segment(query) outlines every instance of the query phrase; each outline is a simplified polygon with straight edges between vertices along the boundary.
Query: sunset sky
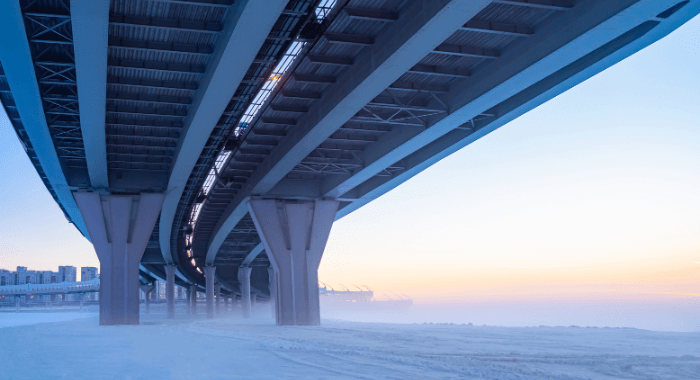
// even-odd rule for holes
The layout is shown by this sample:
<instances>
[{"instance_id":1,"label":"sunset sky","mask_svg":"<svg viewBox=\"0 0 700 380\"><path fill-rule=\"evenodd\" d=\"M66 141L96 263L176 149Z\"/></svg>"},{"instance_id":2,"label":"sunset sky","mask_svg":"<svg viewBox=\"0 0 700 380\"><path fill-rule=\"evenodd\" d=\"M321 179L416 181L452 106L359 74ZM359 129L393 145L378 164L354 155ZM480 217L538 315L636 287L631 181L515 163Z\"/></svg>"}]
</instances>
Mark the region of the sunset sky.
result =
<instances>
[{"instance_id":1,"label":"sunset sky","mask_svg":"<svg viewBox=\"0 0 700 380\"><path fill-rule=\"evenodd\" d=\"M700 207L700 19L696 18L668 37L514 121L437 164L401 186L335 224L320 268L319 279L334 286L369 285L380 295L407 294L418 303L502 300L611 299L622 297L658 299L678 293L700 306ZM64 217L37 176L3 112L0 123L0 268L13 270L18 265L44 270L56 270L59 265L99 266L93 248Z\"/></svg>"}]
</instances>

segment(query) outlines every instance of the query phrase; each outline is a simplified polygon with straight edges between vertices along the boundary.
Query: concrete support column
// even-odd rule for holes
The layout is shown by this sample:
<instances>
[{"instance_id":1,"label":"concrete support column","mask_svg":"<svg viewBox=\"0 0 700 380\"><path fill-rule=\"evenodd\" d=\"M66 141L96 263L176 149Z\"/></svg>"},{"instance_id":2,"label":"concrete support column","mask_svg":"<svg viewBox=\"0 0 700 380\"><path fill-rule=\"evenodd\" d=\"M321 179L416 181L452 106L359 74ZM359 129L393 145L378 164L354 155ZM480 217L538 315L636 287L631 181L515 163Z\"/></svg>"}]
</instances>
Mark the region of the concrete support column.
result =
<instances>
[{"instance_id":1,"label":"concrete support column","mask_svg":"<svg viewBox=\"0 0 700 380\"><path fill-rule=\"evenodd\" d=\"M188 315L192 313L191 308L191 289L189 286L186 290L186 303Z\"/></svg>"},{"instance_id":2,"label":"concrete support column","mask_svg":"<svg viewBox=\"0 0 700 380\"><path fill-rule=\"evenodd\" d=\"M270 300L271 310L273 318L276 318L277 312L277 291L275 277L276 277L274 269L271 265L268 269L268 274L269 284L268 284L270 295Z\"/></svg>"},{"instance_id":3,"label":"concrete support column","mask_svg":"<svg viewBox=\"0 0 700 380\"><path fill-rule=\"evenodd\" d=\"M214 287L215 296L216 312L216 313L220 313L220 308L221 290L221 286L220 284L216 284Z\"/></svg>"},{"instance_id":4,"label":"concrete support column","mask_svg":"<svg viewBox=\"0 0 700 380\"><path fill-rule=\"evenodd\" d=\"M242 266L238 270L238 280L240 284L241 295L242 313L243 318L249 318L251 314L251 305L250 282L250 278L252 267Z\"/></svg>"},{"instance_id":5,"label":"concrete support column","mask_svg":"<svg viewBox=\"0 0 700 380\"><path fill-rule=\"evenodd\" d=\"M207 318L214 318L214 312L215 274L216 266L204 266L204 272L206 283L206 302Z\"/></svg>"},{"instance_id":6,"label":"concrete support column","mask_svg":"<svg viewBox=\"0 0 700 380\"><path fill-rule=\"evenodd\" d=\"M248 204L249 210L275 272L277 304L276 322L280 325L320 325L320 318L318 279L318 268L340 202L329 200L305 201L273 200L251 199Z\"/></svg>"},{"instance_id":7,"label":"concrete support column","mask_svg":"<svg viewBox=\"0 0 700 380\"><path fill-rule=\"evenodd\" d=\"M228 303L229 297L224 297L224 312L227 312L228 310ZM218 298L217 299L218 301Z\"/></svg>"},{"instance_id":8,"label":"concrete support column","mask_svg":"<svg viewBox=\"0 0 700 380\"><path fill-rule=\"evenodd\" d=\"M146 193L136 196L111 195L88 192L74 192L74 197L85 222L90 237L100 261L100 325L139 324L139 264L160 211L164 194Z\"/></svg>"},{"instance_id":9,"label":"concrete support column","mask_svg":"<svg viewBox=\"0 0 700 380\"><path fill-rule=\"evenodd\" d=\"M166 288L167 310L167 318L174 318L175 308L175 275L176 265L165 265L166 279Z\"/></svg>"},{"instance_id":10,"label":"concrete support column","mask_svg":"<svg viewBox=\"0 0 700 380\"><path fill-rule=\"evenodd\" d=\"M77 295L79 296L79 297L80 311L81 312L83 312L84 302L85 297L85 293L81 293Z\"/></svg>"},{"instance_id":11,"label":"concrete support column","mask_svg":"<svg viewBox=\"0 0 700 380\"><path fill-rule=\"evenodd\" d=\"M153 290L155 287L155 285L151 283L143 285L140 286L140 287L144 294L145 313L150 315L150 306L151 294Z\"/></svg>"},{"instance_id":12,"label":"concrete support column","mask_svg":"<svg viewBox=\"0 0 700 380\"><path fill-rule=\"evenodd\" d=\"M197 285L194 285L194 284L190 286L191 300L191 314L196 314L197 312Z\"/></svg>"}]
</instances>

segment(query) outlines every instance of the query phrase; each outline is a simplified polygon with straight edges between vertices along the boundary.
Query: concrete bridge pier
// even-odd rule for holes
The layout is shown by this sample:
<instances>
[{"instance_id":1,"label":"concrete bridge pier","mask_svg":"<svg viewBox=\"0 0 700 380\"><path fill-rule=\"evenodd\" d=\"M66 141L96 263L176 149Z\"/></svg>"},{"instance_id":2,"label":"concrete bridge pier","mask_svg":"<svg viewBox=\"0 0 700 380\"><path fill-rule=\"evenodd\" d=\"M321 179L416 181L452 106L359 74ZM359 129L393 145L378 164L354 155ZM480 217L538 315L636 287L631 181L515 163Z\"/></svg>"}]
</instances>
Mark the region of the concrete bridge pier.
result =
<instances>
[{"instance_id":1,"label":"concrete bridge pier","mask_svg":"<svg viewBox=\"0 0 700 380\"><path fill-rule=\"evenodd\" d=\"M197 314L197 285L193 284L190 286L191 302L191 314Z\"/></svg>"},{"instance_id":2,"label":"concrete bridge pier","mask_svg":"<svg viewBox=\"0 0 700 380\"><path fill-rule=\"evenodd\" d=\"M15 303L16 311L19 311L20 307L20 297L22 296L15 296Z\"/></svg>"},{"instance_id":3,"label":"concrete bridge pier","mask_svg":"<svg viewBox=\"0 0 700 380\"><path fill-rule=\"evenodd\" d=\"M250 280L251 272L252 268L247 266L241 266L238 270L238 280L240 284L241 295L242 315L245 318L249 318L251 315L251 303L250 284Z\"/></svg>"},{"instance_id":4,"label":"concrete bridge pier","mask_svg":"<svg viewBox=\"0 0 700 380\"><path fill-rule=\"evenodd\" d=\"M224 312L228 312L228 303L229 297L224 297L223 300L224 307L223 305Z\"/></svg>"},{"instance_id":5,"label":"concrete bridge pier","mask_svg":"<svg viewBox=\"0 0 700 380\"><path fill-rule=\"evenodd\" d=\"M274 273L273 280L275 284L277 304L276 321L278 325L320 325L320 313L318 283L318 268L339 205L339 201L329 200L303 201L256 199L249 200L248 208L272 265Z\"/></svg>"},{"instance_id":6,"label":"concrete bridge pier","mask_svg":"<svg viewBox=\"0 0 700 380\"><path fill-rule=\"evenodd\" d=\"M167 311L167 318L174 318L175 308L175 275L176 265L165 265L166 279L166 289Z\"/></svg>"},{"instance_id":7,"label":"concrete bridge pier","mask_svg":"<svg viewBox=\"0 0 700 380\"><path fill-rule=\"evenodd\" d=\"M80 308L80 312L83 312L84 305L85 293L80 293L79 295L78 293Z\"/></svg>"},{"instance_id":8,"label":"concrete bridge pier","mask_svg":"<svg viewBox=\"0 0 700 380\"><path fill-rule=\"evenodd\" d=\"M155 287L155 285L151 283L143 285L139 286L144 293L145 312L146 314L150 314L150 303L151 293Z\"/></svg>"},{"instance_id":9,"label":"concrete bridge pier","mask_svg":"<svg viewBox=\"0 0 700 380\"><path fill-rule=\"evenodd\" d=\"M216 284L214 287L215 305L217 314L220 313L220 308L221 290L221 286L220 284Z\"/></svg>"},{"instance_id":10,"label":"concrete bridge pier","mask_svg":"<svg viewBox=\"0 0 700 380\"><path fill-rule=\"evenodd\" d=\"M114 325L139 324L139 264L160 211L164 194L146 193L136 196L101 194L93 192L74 192L74 197L85 222L91 240L97 253L100 263L100 325Z\"/></svg>"},{"instance_id":11,"label":"concrete bridge pier","mask_svg":"<svg viewBox=\"0 0 700 380\"><path fill-rule=\"evenodd\" d=\"M187 312L188 314L192 314L191 305L191 301L192 296L191 293L191 287L187 287L186 290L186 300Z\"/></svg>"},{"instance_id":12,"label":"concrete bridge pier","mask_svg":"<svg viewBox=\"0 0 700 380\"><path fill-rule=\"evenodd\" d=\"M277 312L277 291L275 277L276 277L274 269L271 265L268 269L268 275L269 283L268 285L270 294L270 298L271 310L273 318L276 318Z\"/></svg>"},{"instance_id":13,"label":"concrete bridge pier","mask_svg":"<svg viewBox=\"0 0 700 380\"><path fill-rule=\"evenodd\" d=\"M206 304L207 318L214 318L214 308L215 278L215 274L216 266L205 266L204 270L206 285Z\"/></svg>"}]
</instances>

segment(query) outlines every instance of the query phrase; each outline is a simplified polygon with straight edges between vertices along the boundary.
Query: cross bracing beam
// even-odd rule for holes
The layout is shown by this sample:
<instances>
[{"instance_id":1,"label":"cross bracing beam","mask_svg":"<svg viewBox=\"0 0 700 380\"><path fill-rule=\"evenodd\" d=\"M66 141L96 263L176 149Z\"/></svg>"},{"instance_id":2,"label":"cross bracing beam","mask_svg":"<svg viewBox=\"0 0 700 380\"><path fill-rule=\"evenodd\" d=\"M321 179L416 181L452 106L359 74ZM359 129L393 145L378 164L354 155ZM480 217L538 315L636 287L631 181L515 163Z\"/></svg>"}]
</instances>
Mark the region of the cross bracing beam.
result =
<instances>
[{"instance_id":1,"label":"cross bracing beam","mask_svg":"<svg viewBox=\"0 0 700 380\"><path fill-rule=\"evenodd\" d=\"M202 55L209 55L213 53L215 47L208 45L202 45L164 42L147 41L126 39L124 38L110 37L108 39L110 48L119 48L136 50L162 52L165 51L181 54Z\"/></svg>"},{"instance_id":2,"label":"cross bracing beam","mask_svg":"<svg viewBox=\"0 0 700 380\"><path fill-rule=\"evenodd\" d=\"M461 29L465 31L472 31L493 34L512 35L510 36L523 37L533 35L534 31L530 26L486 21L480 20L469 20Z\"/></svg>"},{"instance_id":3,"label":"cross bracing beam","mask_svg":"<svg viewBox=\"0 0 700 380\"><path fill-rule=\"evenodd\" d=\"M357 19L374 21L393 22L398 20L398 14L394 12L382 10L378 10L357 8L350 8L346 7L342 10L352 19Z\"/></svg>"},{"instance_id":4,"label":"cross bracing beam","mask_svg":"<svg viewBox=\"0 0 700 380\"><path fill-rule=\"evenodd\" d=\"M401 81L397 81L388 86L388 89L392 90L418 92L428 92L445 93L449 92L449 87L442 85L435 85L419 83L414 83Z\"/></svg>"},{"instance_id":5,"label":"cross bracing beam","mask_svg":"<svg viewBox=\"0 0 700 380\"><path fill-rule=\"evenodd\" d=\"M107 76L106 83L109 84L139 87L150 88L175 89L195 91L199 88L199 84L196 82L174 81L168 80L159 80L123 77Z\"/></svg>"},{"instance_id":6,"label":"cross bracing beam","mask_svg":"<svg viewBox=\"0 0 700 380\"><path fill-rule=\"evenodd\" d=\"M223 25L219 23L210 23L195 21L163 18L110 14L109 17L109 23L115 25L157 28L166 30L183 31L210 33L217 33L223 30Z\"/></svg>"},{"instance_id":7,"label":"cross bracing beam","mask_svg":"<svg viewBox=\"0 0 700 380\"><path fill-rule=\"evenodd\" d=\"M192 97L182 97L150 94L123 92L108 92L106 99L117 102L122 101L146 103L152 104L155 103L179 106L189 106L192 102Z\"/></svg>"},{"instance_id":8,"label":"cross bracing beam","mask_svg":"<svg viewBox=\"0 0 700 380\"><path fill-rule=\"evenodd\" d=\"M573 0L494 0L495 3L504 4L515 5L534 8L554 10L557 11L564 11L570 9L574 7Z\"/></svg>"},{"instance_id":9,"label":"cross bracing beam","mask_svg":"<svg viewBox=\"0 0 700 380\"><path fill-rule=\"evenodd\" d=\"M336 82L336 78L332 76L317 75L309 74L293 74L293 77L296 81L301 82L314 83L331 84Z\"/></svg>"},{"instance_id":10,"label":"cross bracing beam","mask_svg":"<svg viewBox=\"0 0 700 380\"><path fill-rule=\"evenodd\" d=\"M118 67L143 70L157 71L176 72L189 73L202 74L206 71L206 67L202 65L197 65L161 62L150 61L132 60L124 59L108 58L108 62L107 65L111 67Z\"/></svg>"},{"instance_id":11,"label":"cross bracing beam","mask_svg":"<svg viewBox=\"0 0 700 380\"><path fill-rule=\"evenodd\" d=\"M354 62L352 58L336 56L307 55L306 58L309 62L313 63L333 65L346 66L352 66Z\"/></svg>"},{"instance_id":12,"label":"cross bracing beam","mask_svg":"<svg viewBox=\"0 0 700 380\"><path fill-rule=\"evenodd\" d=\"M322 94L320 93L322 92L310 91L280 91L281 95L285 97L291 98L310 99L321 99Z\"/></svg>"},{"instance_id":13,"label":"cross bracing beam","mask_svg":"<svg viewBox=\"0 0 700 380\"><path fill-rule=\"evenodd\" d=\"M59 161L42 107L42 102L32 57L29 46L20 4L16 1L1 1L0 7L0 60L19 113L26 134L30 141L41 168L56 197L74 225L78 228L85 237L90 239L83 219L72 195Z\"/></svg>"},{"instance_id":14,"label":"cross bracing beam","mask_svg":"<svg viewBox=\"0 0 700 380\"><path fill-rule=\"evenodd\" d=\"M340 43L356 45L370 45L374 44L374 39L372 36L364 35L344 34L338 33L325 33L324 35L327 41L331 43Z\"/></svg>"},{"instance_id":15,"label":"cross bracing beam","mask_svg":"<svg viewBox=\"0 0 700 380\"><path fill-rule=\"evenodd\" d=\"M499 57L500 53L495 50L476 47L450 44L442 44L435 48L434 53L439 54L456 56L477 58L488 59L494 59Z\"/></svg>"},{"instance_id":16,"label":"cross bracing beam","mask_svg":"<svg viewBox=\"0 0 700 380\"><path fill-rule=\"evenodd\" d=\"M213 7L226 8L234 4L236 0L149 0L155 2L169 3L173 4L192 5Z\"/></svg>"},{"instance_id":17,"label":"cross bracing beam","mask_svg":"<svg viewBox=\"0 0 700 380\"><path fill-rule=\"evenodd\" d=\"M462 70L422 64L418 64L409 70L410 73L424 74L425 75L440 76L456 78L467 78L472 74L467 70Z\"/></svg>"},{"instance_id":18,"label":"cross bracing beam","mask_svg":"<svg viewBox=\"0 0 700 380\"><path fill-rule=\"evenodd\" d=\"M489 0L453 1L437 1L417 0L407 5L399 18L375 38L375 44L370 48L363 49L355 59L358 64L350 67L338 77L332 93L314 103L310 112L301 116L290 136L283 140L255 173L246 186L234 199L218 223L208 247L206 258L207 265L213 263L220 246L230 231L245 214L247 197L253 194L264 194L275 186L281 179L347 121L436 47L442 43L469 20L490 4Z\"/></svg>"},{"instance_id":19,"label":"cross bracing beam","mask_svg":"<svg viewBox=\"0 0 700 380\"><path fill-rule=\"evenodd\" d=\"M237 2L224 23L224 29L221 33L218 49L215 53L207 73L200 83L201 89L196 96L183 130L183 137L177 147L176 159L172 167L159 223L159 239L162 253L167 264L173 264L176 253L172 252L173 243L172 228L177 207L191 173L195 166L212 132L217 125L220 117L225 110L235 91L258 52L287 3L285 0L269 0L263 2L257 1Z\"/></svg>"},{"instance_id":20,"label":"cross bracing beam","mask_svg":"<svg viewBox=\"0 0 700 380\"><path fill-rule=\"evenodd\" d=\"M166 127L178 130L181 130L184 124L181 120L174 120L135 118L130 118L120 117L120 115L113 116L111 115L107 115L106 120L106 124L116 125L121 126L143 126Z\"/></svg>"},{"instance_id":21,"label":"cross bracing beam","mask_svg":"<svg viewBox=\"0 0 700 380\"><path fill-rule=\"evenodd\" d=\"M303 113L308 112L309 107L305 106L292 105L278 104L271 104L270 107L273 111L295 112L299 113Z\"/></svg>"},{"instance_id":22,"label":"cross bracing beam","mask_svg":"<svg viewBox=\"0 0 700 380\"><path fill-rule=\"evenodd\" d=\"M139 115L146 115L168 117L176 117L181 118L187 116L187 110L183 109L165 108L143 107L121 106L113 106L111 105L107 107L106 112L111 113L119 113Z\"/></svg>"},{"instance_id":23,"label":"cross bracing beam","mask_svg":"<svg viewBox=\"0 0 700 380\"><path fill-rule=\"evenodd\" d=\"M385 168L478 116L500 103L598 49L605 49L606 44L636 28L676 2L672 0L660 2L652 0L629 0L622 2L590 1L566 12L559 13L540 27L538 33L530 38L527 44L521 44L502 56L503 64L488 66L471 78L469 86L455 85L454 90L444 96L451 112L437 117L427 129L419 129L409 132L405 130L387 136L379 143L369 146L364 154L364 168L345 178L329 178L324 185L323 195L327 197L337 197L367 181Z\"/></svg>"}]
</instances>

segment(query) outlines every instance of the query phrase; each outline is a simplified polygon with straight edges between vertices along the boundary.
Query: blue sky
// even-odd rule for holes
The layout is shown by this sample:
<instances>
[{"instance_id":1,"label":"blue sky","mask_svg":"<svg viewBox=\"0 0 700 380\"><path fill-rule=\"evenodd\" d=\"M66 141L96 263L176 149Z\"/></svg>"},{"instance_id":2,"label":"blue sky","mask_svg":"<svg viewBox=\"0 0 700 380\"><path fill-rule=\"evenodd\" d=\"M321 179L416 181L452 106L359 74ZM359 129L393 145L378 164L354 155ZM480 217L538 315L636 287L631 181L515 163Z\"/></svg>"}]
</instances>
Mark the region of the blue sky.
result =
<instances>
[{"instance_id":1,"label":"blue sky","mask_svg":"<svg viewBox=\"0 0 700 380\"><path fill-rule=\"evenodd\" d=\"M572 297L594 293L611 297L623 293L647 294L671 292L700 293L695 286L700 275L700 92L700 19L696 18L668 37L545 104L437 164L391 192L335 224L318 277L329 284L366 284L388 293L407 293L418 300L514 297L524 299L562 293ZM0 268L12 269L20 264L35 269L56 269L58 265L99 266L93 248L66 220L42 184L3 113L0 122Z\"/></svg>"}]
</instances>

